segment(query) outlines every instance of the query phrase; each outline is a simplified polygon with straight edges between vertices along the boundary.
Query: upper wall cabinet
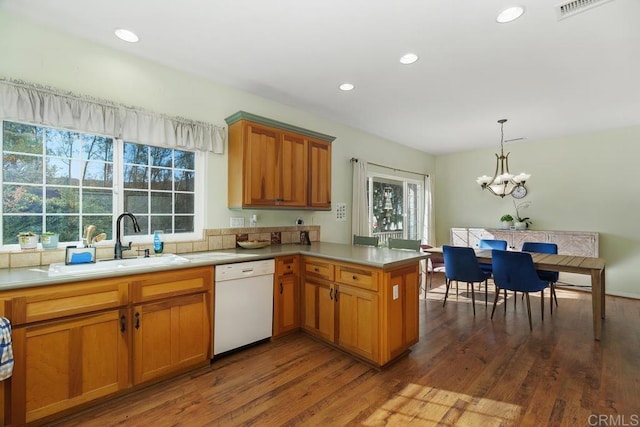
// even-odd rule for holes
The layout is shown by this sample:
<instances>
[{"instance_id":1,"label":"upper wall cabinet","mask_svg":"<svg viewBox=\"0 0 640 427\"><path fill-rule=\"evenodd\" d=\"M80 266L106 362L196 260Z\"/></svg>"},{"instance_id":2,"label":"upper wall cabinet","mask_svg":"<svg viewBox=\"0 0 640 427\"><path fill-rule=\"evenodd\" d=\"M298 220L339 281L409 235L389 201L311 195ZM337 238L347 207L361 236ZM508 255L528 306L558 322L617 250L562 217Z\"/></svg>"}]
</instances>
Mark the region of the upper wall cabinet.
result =
<instances>
[{"instance_id":1,"label":"upper wall cabinet","mask_svg":"<svg viewBox=\"0 0 640 427\"><path fill-rule=\"evenodd\" d=\"M331 210L331 142L336 138L240 111L225 119L229 127L228 170L228 208L269 208Z\"/></svg>"}]
</instances>

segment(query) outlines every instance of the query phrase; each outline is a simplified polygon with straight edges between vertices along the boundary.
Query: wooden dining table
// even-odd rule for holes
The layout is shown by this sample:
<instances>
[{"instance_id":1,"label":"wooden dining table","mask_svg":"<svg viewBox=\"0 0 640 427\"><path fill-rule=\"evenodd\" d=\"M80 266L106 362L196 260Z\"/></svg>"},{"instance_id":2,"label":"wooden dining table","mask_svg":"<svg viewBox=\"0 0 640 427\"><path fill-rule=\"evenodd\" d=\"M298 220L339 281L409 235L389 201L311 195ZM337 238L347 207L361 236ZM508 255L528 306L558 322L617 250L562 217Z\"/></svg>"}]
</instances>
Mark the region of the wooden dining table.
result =
<instances>
[{"instance_id":1,"label":"wooden dining table","mask_svg":"<svg viewBox=\"0 0 640 427\"><path fill-rule=\"evenodd\" d=\"M541 270L575 273L591 276L591 282L592 308L594 339L600 341L602 332L602 322L605 317L605 260L601 258L569 255L536 253L531 253L536 269ZM476 256L479 262L484 263L491 263L491 249L475 249ZM442 254L442 247L430 248L427 252Z\"/></svg>"}]
</instances>

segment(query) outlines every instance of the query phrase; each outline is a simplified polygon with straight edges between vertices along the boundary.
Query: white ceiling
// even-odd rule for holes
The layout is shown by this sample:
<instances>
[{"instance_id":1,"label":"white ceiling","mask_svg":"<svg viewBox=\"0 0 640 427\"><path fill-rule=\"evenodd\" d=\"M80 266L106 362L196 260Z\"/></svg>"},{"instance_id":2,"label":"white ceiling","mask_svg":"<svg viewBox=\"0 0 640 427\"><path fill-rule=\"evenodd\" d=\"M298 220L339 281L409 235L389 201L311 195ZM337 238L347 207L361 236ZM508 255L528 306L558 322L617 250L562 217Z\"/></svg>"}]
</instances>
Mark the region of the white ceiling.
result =
<instances>
[{"instance_id":1,"label":"white ceiling","mask_svg":"<svg viewBox=\"0 0 640 427\"><path fill-rule=\"evenodd\" d=\"M640 0L614 0L561 21L557 19L555 7L559 0L291 0L109 0L0 0L0 8L53 28L260 95L430 153L438 154L499 145L500 137L498 119L506 118L505 139L522 137L533 140L640 124ZM510 24L497 24L495 19L499 11L516 3L525 6L525 15ZM127 44L113 37L114 28L130 28L142 38L138 44ZM398 60L406 52L415 52L421 57L414 65L401 65ZM341 93L337 86L346 81L353 83L356 90Z\"/></svg>"}]
</instances>

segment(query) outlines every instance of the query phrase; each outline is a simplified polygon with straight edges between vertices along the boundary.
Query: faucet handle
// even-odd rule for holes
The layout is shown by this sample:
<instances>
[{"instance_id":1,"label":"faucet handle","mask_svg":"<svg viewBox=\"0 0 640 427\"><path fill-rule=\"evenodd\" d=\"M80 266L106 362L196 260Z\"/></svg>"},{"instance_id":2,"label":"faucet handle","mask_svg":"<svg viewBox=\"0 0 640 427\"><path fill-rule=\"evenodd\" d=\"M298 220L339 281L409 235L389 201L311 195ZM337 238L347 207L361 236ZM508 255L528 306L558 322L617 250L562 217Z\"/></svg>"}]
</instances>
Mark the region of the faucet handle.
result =
<instances>
[{"instance_id":1,"label":"faucet handle","mask_svg":"<svg viewBox=\"0 0 640 427\"><path fill-rule=\"evenodd\" d=\"M139 253L144 252L144 257L146 258L150 257L150 250L148 249L137 249L138 254Z\"/></svg>"}]
</instances>

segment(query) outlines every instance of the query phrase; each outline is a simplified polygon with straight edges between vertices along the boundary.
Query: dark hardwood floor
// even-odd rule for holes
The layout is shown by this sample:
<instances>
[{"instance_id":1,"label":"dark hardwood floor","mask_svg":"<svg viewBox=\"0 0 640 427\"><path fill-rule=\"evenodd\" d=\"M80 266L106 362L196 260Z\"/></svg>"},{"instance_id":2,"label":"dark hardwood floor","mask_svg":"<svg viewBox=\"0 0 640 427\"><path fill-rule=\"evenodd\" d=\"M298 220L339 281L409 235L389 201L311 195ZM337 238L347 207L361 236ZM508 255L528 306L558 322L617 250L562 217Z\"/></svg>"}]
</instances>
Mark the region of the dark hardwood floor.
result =
<instances>
[{"instance_id":1,"label":"dark hardwood floor","mask_svg":"<svg viewBox=\"0 0 640 427\"><path fill-rule=\"evenodd\" d=\"M559 307L550 316L547 292L545 320L541 323L539 296L532 296L533 332L529 330L525 305L518 295L516 308L510 294L505 315L502 304L491 321L491 292L487 308L484 303L484 291L476 293L476 317L467 298L454 296L442 307L443 288L434 286L427 300L421 300L420 341L407 356L382 371L376 370L301 333L297 333L217 360L210 366L60 420L55 426L139 426L279 425L330 426L355 425L459 425L463 426L516 425L520 426L563 425L572 426L638 425L640 415L640 301L607 296L607 313L601 343L593 340L590 294L558 289Z\"/></svg>"}]
</instances>

